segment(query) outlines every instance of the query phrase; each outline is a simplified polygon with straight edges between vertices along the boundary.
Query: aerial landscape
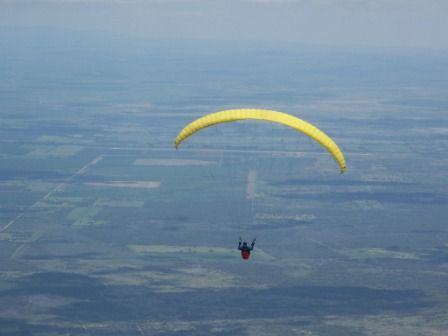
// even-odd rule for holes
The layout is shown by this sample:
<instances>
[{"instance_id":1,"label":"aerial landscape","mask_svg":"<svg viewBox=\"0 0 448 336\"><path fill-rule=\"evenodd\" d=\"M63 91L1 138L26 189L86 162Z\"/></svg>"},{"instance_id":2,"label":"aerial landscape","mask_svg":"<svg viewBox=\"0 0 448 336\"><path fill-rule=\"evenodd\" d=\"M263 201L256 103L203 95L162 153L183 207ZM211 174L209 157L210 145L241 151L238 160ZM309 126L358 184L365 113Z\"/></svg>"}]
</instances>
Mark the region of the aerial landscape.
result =
<instances>
[{"instance_id":1,"label":"aerial landscape","mask_svg":"<svg viewBox=\"0 0 448 336\"><path fill-rule=\"evenodd\" d=\"M298 43L196 39L157 40L102 31L93 33L62 28L56 31L48 27L0 29L0 335L410 335L448 335L448 56L447 51L327 46ZM209 113L236 108L260 108L281 111L306 120L327 133L342 148L348 167L342 175L335 159L318 143L290 128L275 123L247 120L208 127L186 139L177 150L173 141L185 125ZM239 236L249 242L257 238L250 260L242 260L237 248Z\"/></svg>"}]
</instances>

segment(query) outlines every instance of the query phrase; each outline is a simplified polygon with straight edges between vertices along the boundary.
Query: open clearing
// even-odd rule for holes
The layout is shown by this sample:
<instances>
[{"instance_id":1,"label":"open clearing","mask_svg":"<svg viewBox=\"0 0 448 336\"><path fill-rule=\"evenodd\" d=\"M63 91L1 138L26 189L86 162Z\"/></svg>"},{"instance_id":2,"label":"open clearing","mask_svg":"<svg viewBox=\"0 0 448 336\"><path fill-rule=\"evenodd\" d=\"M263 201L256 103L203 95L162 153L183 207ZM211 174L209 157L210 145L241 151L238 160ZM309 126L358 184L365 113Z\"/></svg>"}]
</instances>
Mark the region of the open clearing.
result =
<instances>
[{"instance_id":1,"label":"open clearing","mask_svg":"<svg viewBox=\"0 0 448 336\"><path fill-rule=\"evenodd\" d=\"M137 159L134 161L134 165L147 166L204 166L215 165L218 163L214 161L200 160L178 159Z\"/></svg>"},{"instance_id":2,"label":"open clearing","mask_svg":"<svg viewBox=\"0 0 448 336\"><path fill-rule=\"evenodd\" d=\"M247 177L246 197L246 199L253 199L257 197L258 196L255 191L255 185L257 177L257 171L253 170L250 170Z\"/></svg>"},{"instance_id":3,"label":"open clearing","mask_svg":"<svg viewBox=\"0 0 448 336\"><path fill-rule=\"evenodd\" d=\"M148 189L159 188L161 183L162 182L154 181L111 181L109 182L88 182L84 183L84 184L97 187L102 187L123 188L137 188Z\"/></svg>"},{"instance_id":4,"label":"open clearing","mask_svg":"<svg viewBox=\"0 0 448 336\"><path fill-rule=\"evenodd\" d=\"M97 225L101 225L107 223L103 220L99 221L93 218L101 212L102 208L94 207L80 207L72 210L67 217L67 219L73 221L73 225L76 226Z\"/></svg>"},{"instance_id":5,"label":"open clearing","mask_svg":"<svg viewBox=\"0 0 448 336\"><path fill-rule=\"evenodd\" d=\"M380 248L360 248L356 249L344 249L341 253L347 256L352 259L374 259L381 258L402 259L416 260L420 259L415 253L398 251L393 251Z\"/></svg>"},{"instance_id":6,"label":"open clearing","mask_svg":"<svg viewBox=\"0 0 448 336\"><path fill-rule=\"evenodd\" d=\"M232 249L219 247L205 246L185 246L163 245L128 245L129 249L138 254L155 254L184 255L204 257L226 258L238 260L240 252L236 248ZM252 254L251 258L258 260L273 260L274 258L262 250L256 248Z\"/></svg>"},{"instance_id":7,"label":"open clearing","mask_svg":"<svg viewBox=\"0 0 448 336\"><path fill-rule=\"evenodd\" d=\"M240 278L222 271L203 267L204 266L194 266L175 269L170 273L163 272L139 270L134 270L127 272L117 272L102 274L100 277L105 283L115 285L127 285L151 287L158 292L182 292L193 289L220 288L240 287L246 285Z\"/></svg>"},{"instance_id":8,"label":"open clearing","mask_svg":"<svg viewBox=\"0 0 448 336\"><path fill-rule=\"evenodd\" d=\"M144 201L138 200L123 200L103 199L98 199L95 203L94 205L100 207L122 207L127 208L125 207L134 208L138 208L143 206L144 205Z\"/></svg>"},{"instance_id":9,"label":"open clearing","mask_svg":"<svg viewBox=\"0 0 448 336\"><path fill-rule=\"evenodd\" d=\"M54 157L68 157L76 155L84 148L80 146L70 145L63 145L55 146L39 145L26 155L29 157L36 158L42 158L42 159Z\"/></svg>"}]
</instances>

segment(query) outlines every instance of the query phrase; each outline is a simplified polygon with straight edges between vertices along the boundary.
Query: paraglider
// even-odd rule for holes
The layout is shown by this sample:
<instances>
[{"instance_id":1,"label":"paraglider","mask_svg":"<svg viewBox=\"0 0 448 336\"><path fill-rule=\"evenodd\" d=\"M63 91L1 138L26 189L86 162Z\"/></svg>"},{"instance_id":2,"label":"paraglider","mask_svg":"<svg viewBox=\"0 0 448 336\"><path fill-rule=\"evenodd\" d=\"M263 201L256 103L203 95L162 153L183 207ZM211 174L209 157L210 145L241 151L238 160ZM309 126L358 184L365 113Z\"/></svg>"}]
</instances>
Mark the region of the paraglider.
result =
<instances>
[{"instance_id":1,"label":"paraglider","mask_svg":"<svg viewBox=\"0 0 448 336\"><path fill-rule=\"evenodd\" d=\"M322 131L313 125L303 120L291 115L281 112L269 110L257 109L233 109L212 113L197 119L187 125L180 131L175 140L175 147L178 148L182 141L204 128L217 124L249 119L254 120L261 120L275 122L292 128L308 136L326 148L336 161L338 163L341 173L344 173L346 169L346 164L344 155L336 143L327 135Z\"/></svg>"},{"instance_id":2,"label":"paraglider","mask_svg":"<svg viewBox=\"0 0 448 336\"><path fill-rule=\"evenodd\" d=\"M254 248L256 239L254 238L250 246L249 246L247 242L242 240L241 236L239 239L238 250L242 251L241 252L241 256L243 260L247 260L250 258L251 252Z\"/></svg>"},{"instance_id":3,"label":"paraglider","mask_svg":"<svg viewBox=\"0 0 448 336\"><path fill-rule=\"evenodd\" d=\"M232 109L208 114L193 121L184 127L178 134L174 143L176 150L183 141L202 129L218 124L244 120L256 120L273 122L290 127L314 140L325 148L332 156L336 161L339 167L341 174L345 172L346 168L346 163L344 155L335 141L322 131L315 126L307 122L292 115L277 111L262 109ZM255 238L252 242L250 246L240 238L237 250L241 251L241 256L243 260L248 260L254 248L255 242Z\"/></svg>"}]
</instances>

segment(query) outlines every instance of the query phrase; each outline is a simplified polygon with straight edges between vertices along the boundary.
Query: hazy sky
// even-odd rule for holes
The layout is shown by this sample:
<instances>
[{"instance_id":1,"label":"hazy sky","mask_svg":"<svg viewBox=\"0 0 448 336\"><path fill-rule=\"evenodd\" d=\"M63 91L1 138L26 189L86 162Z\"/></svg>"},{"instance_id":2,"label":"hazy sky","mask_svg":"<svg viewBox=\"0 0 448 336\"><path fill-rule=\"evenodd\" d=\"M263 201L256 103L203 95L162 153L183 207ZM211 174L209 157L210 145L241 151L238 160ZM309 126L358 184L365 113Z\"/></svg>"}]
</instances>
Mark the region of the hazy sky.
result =
<instances>
[{"instance_id":1,"label":"hazy sky","mask_svg":"<svg viewBox=\"0 0 448 336\"><path fill-rule=\"evenodd\" d=\"M56 29L67 28L88 31L95 30L117 32L152 38L202 38L220 40L278 40L313 44L424 47L434 49L448 49L448 18L448 0L0 0L0 26L4 29L42 26Z\"/></svg>"}]
</instances>

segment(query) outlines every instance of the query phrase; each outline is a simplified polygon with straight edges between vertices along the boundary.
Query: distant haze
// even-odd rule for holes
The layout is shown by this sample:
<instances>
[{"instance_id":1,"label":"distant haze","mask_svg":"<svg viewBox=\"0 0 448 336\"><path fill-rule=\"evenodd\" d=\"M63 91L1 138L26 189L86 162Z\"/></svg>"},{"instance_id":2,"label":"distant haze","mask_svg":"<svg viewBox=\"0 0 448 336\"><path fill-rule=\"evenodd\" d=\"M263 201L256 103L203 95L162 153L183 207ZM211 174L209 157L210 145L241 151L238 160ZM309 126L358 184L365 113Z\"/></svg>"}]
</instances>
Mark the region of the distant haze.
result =
<instances>
[{"instance_id":1,"label":"distant haze","mask_svg":"<svg viewBox=\"0 0 448 336\"><path fill-rule=\"evenodd\" d=\"M109 0L0 0L0 30L41 27L56 29L69 29L87 31L104 31L147 38L166 39L191 39L281 41L321 45L345 46L406 47L416 48L447 49L448 41L445 35L448 30L448 21L445 16L448 11L448 1L444 0L218 0Z\"/></svg>"}]
</instances>

